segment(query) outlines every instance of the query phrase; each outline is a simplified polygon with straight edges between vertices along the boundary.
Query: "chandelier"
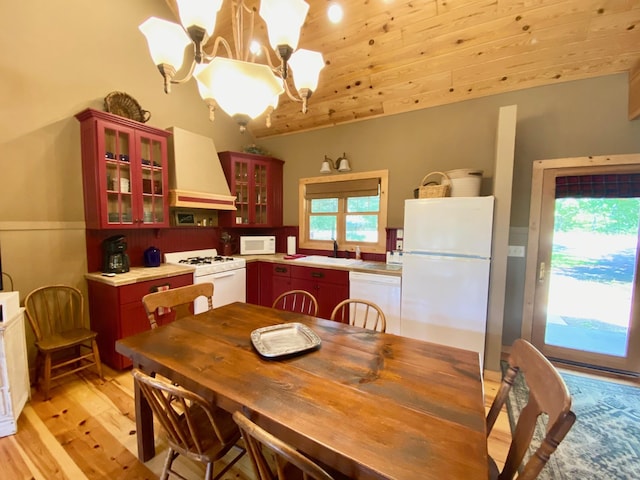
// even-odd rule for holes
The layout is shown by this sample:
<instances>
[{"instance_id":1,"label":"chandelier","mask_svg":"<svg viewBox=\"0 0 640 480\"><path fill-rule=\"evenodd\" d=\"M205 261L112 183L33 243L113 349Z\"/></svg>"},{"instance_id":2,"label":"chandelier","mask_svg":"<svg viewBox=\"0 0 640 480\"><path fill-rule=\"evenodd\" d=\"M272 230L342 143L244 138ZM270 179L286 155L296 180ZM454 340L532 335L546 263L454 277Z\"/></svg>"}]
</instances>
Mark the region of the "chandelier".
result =
<instances>
[{"instance_id":1,"label":"chandelier","mask_svg":"<svg viewBox=\"0 0 640 480\"><path fill-rule=\"evenodd\" d=\"M164 89L167 94L171 92L171 84L181 84L195 77L200 95L209 108L210 119L214 121L214 111L219 107L238 122L241 132L245 132L247 123L265 113L267 127L271 126L271 114L278 105L280 95L285 92L291 100L302 103L302 112L306 114L308 99L317 88L320 71L324 66L324 61L321 53L297 48L300 32L310 6L303 0L260 0L259 16L265 21L270 45L280 63L275 65L268 50L253 40L254 18L255 10L247 6L244 0L230 0L233 46L222 36L215 37L210 53L205 51L205 45L213 36L217 15L221 8L223 0L176 0L181 25L151 16L138 27L146 37L151 56L164 79ZM181 70L185 49L191 43L193 47L193 58L190 68L183 78L176 79L176 73ZM291 76L297 95L293 92L288 80ZM257 63L257 58L264 58L264 63ZM217 55L220 49L225 55ZM245 15L250 18L245 24Z\"/></svg>"}]
</instances>

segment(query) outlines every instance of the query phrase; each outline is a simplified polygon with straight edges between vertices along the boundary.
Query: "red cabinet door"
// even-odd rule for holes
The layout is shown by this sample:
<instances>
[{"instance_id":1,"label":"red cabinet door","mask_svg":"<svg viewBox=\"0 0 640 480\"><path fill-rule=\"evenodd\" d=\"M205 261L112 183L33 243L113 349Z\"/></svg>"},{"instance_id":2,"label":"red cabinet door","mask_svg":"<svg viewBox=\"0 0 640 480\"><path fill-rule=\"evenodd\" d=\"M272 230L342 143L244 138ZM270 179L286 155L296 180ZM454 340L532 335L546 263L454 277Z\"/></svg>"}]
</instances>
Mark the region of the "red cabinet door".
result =
<instances>
[{"instance_id":1,"label":"red cabinet door","mask_svg":"<svg viewBox=\"0 0 640 480\"><path fill-rule=\"evenodd\" d=\"M252 262L246 264L246 302L251 304L260 305L260 263Z\"/></svg>"},{"instance_id":2,"label":"red cabinet door","mask_svg":"<svg viewBox=\"0 0 640 480\"><path fill-rule=\"evenodd\" d=\"M282 196L283 168L283 161L276 158L253 154L227 151L218 154L230 189L230 193L236 197L236 211L219 211L219 225L229 227L273 227L282 226L283 211Z\"/></svg>"},{"instance_id":3,"label":"red cabinet door","mask_svg":"<svg viewBox=\"0 0 640 480\"><path fill-rule=\"evenodd\" d=\"M308 267L298 266L291 266L291 289L299 289L307 291L313 294L317 298L319 309L318 316L324 318L329 318L333 310L338 303L349 297L348 275L348 271Z\"/></svg>"},{"instance_id":4,"label":"red cabinet door","mask_svg":"<svg viewBox=\"0 0 640 480\"><path fill-rule=\"evenodd\" d=\"M290 267L286 265L263 262L260 265L260 304L264 306L271 307L275 299L282 293L291 290Z\"/></svg>"},{"instance_id":5,"label":"red cabinet door","mask_svg":"<svg viewBox=\"0 0 640 480\"><path fill-rule=\"evenodd\" d=\"M118 340L150 329L150 324L142 303L142 297L146 294L156 290L156 286L167 285L171 288L193 284L193 275L189 273L161 279L145 281L117 287L96 281L88 280L90 322L92 329L98 333L96 340L98 344L101 360L106 364L115 369L123 369L131 366L131 361L115 351L115 344ZM164 320L169 321L174 318L169 314Z\"/></svg>"},{"instance_id":6,"label":"red cabinet door","mask_svg":"<svg viewBox=\"0 0 640 480\"><path fill-rule=\"evenodd\" d=\"M169 226L167 150L167 139L169 132L105 112L88 109L76 115L81 123L81 140L85 220L87 229L157 228Z\"/></svg>"}]
</instances>

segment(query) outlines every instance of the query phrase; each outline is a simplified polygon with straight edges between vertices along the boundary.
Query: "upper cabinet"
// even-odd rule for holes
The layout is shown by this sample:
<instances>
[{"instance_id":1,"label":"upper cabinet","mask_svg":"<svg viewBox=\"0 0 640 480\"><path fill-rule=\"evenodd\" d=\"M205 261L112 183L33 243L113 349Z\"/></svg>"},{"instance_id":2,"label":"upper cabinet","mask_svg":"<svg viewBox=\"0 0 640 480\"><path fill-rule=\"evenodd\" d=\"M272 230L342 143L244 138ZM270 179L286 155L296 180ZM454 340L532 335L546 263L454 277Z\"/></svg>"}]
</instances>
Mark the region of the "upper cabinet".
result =
<instances>
[{"instance_id":1,"label":"upper cabinet","mask_svg":"<svg viewBox=\"0 0 640 480\"><path fill-rule=\"evenodd\" d=\"M142 123L105 112L89 109L77 113L76 117L81 123L81 133L85 218L86 228L102 229L119 228L156 228L169 226L167 151L167 139L171 132L150 127Z\"/></svg>"},{"instance_id":2,"label":"upper cabinet","mask_svg":"<svg viewBox=\"0 0 640 480\"><path fill-rule=\"evenodd\" d=\"M226 227L275 227L282 226L283 220L283 161L276 158L261 155L226 151L218 153L219 158L232 194L236 197L236 211L224 212L219 212L219 225Z\"/></svg>"}]
</instances>

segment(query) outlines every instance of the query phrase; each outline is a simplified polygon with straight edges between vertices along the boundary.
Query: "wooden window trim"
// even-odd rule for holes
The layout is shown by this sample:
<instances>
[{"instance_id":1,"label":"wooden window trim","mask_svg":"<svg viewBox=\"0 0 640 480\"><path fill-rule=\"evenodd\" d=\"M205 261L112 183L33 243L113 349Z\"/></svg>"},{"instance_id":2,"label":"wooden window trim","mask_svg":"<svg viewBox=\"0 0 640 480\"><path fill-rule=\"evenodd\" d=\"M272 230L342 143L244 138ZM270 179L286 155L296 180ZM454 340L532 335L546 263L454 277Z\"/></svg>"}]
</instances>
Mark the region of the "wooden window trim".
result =
<instances>
[{"instance_id":1,"label":"wooden window trim","mask_svg":"<svg viewBox=\"0 0 640 480\"><path fill-rule=\"evenodd\" d=\"M388 203L388 170L374 171L317 177L299 178L299 248L331 251L333 247L333 241L309 240L309 228L310 200L305 197L306 185L317 184L323 184L334 182L379 178L380 186L380 209L378 215L378 240L377 244L345 241L345 234L344 225L346 213L337 214L337 230L339 251L345 250L354 251L356 246L360 246L361 252L374 253L386 253L386 245L387 209ZM343 208L346 198L340 198ZM339 210L344 212L345 208Z\"/></svg>"}]
</instances>

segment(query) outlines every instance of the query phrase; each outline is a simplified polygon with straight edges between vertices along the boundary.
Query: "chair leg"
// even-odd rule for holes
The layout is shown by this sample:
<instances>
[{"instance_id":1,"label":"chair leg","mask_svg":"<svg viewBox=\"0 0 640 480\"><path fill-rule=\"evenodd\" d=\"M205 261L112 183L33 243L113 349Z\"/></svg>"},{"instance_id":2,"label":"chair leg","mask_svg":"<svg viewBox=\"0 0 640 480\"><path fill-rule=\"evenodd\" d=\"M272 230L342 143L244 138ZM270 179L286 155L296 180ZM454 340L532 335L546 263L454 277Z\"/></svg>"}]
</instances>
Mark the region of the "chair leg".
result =
<instances>
[{"instance_id":1,"label":"chair leg","mask_svg":"<svg viewBox=\"0 0 640 480\"><path fill-rule=\"evenodd\" d=\"M43 357L42 359L42 354L39 349L36 354L35 365L34 381L30 384L33 386L38 386L40 378L42 367Z\"/></svg>"},{"instance_id":2,"label":"chair leg","mask_svg":"<svg viewBox=\"0 0 640 480\"><path fill-rule=\"evenodd\" d=\"M222 478L225 473L231 469L246 452L246 449L236 444L233 448L237 448L240 452L228 463L224 467L212 480L218 480ZM213 465L213 461L210 465L213 474L213 469L214 463Z\"/></svg>"},{"instance_id":3,"label":"chair leg","mask_svg":"<svg viewBox=\"0 0 640 480\"><path fill-rule=\"evenodd\" d=\"M176 473L172 471L172 464L179 454L171 448L169 448L168 452L160 478L160 480L167 480L169 477L170 472Z\"/></svg>"},{"instance_id":4,"label":"chair leg","mask_svg":"<svg viewBox=\"0 0 640 480\"><path fill-rule=\"evenodd\" d=\"M207 463L205 475L205 480L212 480L213 478L213 466L214 466L213 462L208 462L210 463Z\"/></svg>"},{"instance_id":5,"label":"chair leg","mask_svg":"<svg viewBox=\"0 0 640 480\"><path fill-rule=\"evenodd\" d=\"M50 353L45 353L44 375L42 388L44 396L45 401L50 399L49 390L50 392L51 382L52 362Z\"/></svg>"},{"instance_id":6,"label":"chair leg","mask_svg":"<svg viewBox=\"0 0 640 480\"><path fill-rule=\"evenodd\" d=\"M93 353L97 371L98 374L101 379L104 379L103 374L101 362L98 348L96 340L92 340L92 345Z\"/></svg>"}]
</instances>

